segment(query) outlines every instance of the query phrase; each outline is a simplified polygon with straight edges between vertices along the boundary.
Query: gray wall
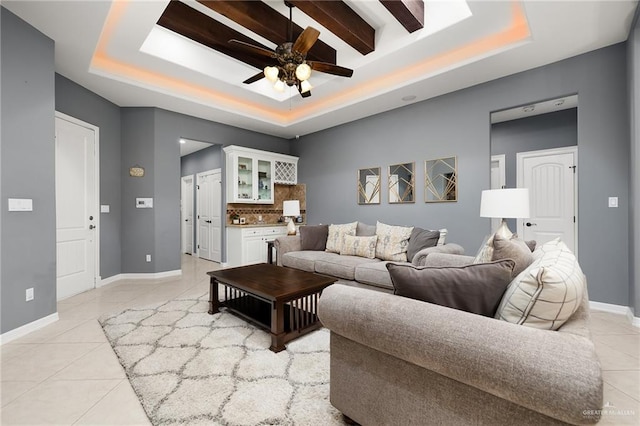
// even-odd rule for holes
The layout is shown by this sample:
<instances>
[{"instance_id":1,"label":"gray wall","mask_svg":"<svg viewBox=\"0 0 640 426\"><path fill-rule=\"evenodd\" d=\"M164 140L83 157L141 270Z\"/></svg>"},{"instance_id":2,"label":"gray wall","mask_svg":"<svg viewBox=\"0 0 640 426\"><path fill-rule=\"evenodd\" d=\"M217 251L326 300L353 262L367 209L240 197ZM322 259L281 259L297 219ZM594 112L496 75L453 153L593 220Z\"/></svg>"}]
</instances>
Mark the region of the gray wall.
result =
<instances>
[{"instance_id":1,"label":"gray wall","mask_svg":"<svg viewBox=\"0 0 640 426\"><path fill-rule=\"evenodd\" d=\"M636 19L628 43L628 73L629 85L630 135L631 147L629 159L631 176L630 183L630 193L629 213L631 218L630 225L630 242L629 246L630 258L630 277L629 296L636 318L640 313L640 273L638 269L640 265L640 26L638 18L640 10L636 10Z\"/></svg>"},{"instance_id":2,"label":"gray wall","mask_svg":"<svg viewBox=\"0 0 640 426\"><path fill-rule=\"evenodd\" d=\"M0 151L1 198L0 219L1 233L0 282L0 333L6 332L56 312L56 225L55 221L54 108L55 85L54 80L54 42L4 8L0 8L0 38L1 98L0 120L2 124ZM33 212L7 212L7 198L29 198L33 200ZM34 287L35 300L25 303L25 289Z\"/></svg>"},{"instance_id":3,"label":"gray wall","mask_svg":"<svg viewBox=\"0 0 640 426\"><path fill-rule=\"evenodd\" d=\"M56 110L91 124L99 127L100 161L100 205L109 205L110 213L100 213L100 274L103 279L119 274L121 270L120 236L121 222L121 186L122 180L120 139L121 135L120 120L120 108L114 104L86 89L61 75L55 74L55 100Z\"/></svg>"},{"instance_id":4,"label":"gray wall","mask_svg":"<svg viewBox=\"0 0 640 426\"><path fill-rule=\"evenodd\" d=\"M181 176L195 175L202 172L219 168L222 168L224 161L224 155L220 145L212 145L212 146L190 154L180 158L181 166Z\"/></svg>"},{"instance_id":5,"label":"gray wall","mask_svg":"<svg viewBox=\"0 0 640 426\"><path fill-rule=\"evenodd\" d=\"M430 228L447 227L450 231L449 240L463 245L469 253L475 253L490 228L489 219L479 217L480 192L490 186L490 112L575 93L579 94L578 120L579 170L579 258L589 281L590 299L620 305L629 305L629 258L610 248L629 246L629 121L627 97L626 45L619 44L556 63L500 79L303 137L292 143L293 153L299 156L300 181L307 184L307 209L309 223L338 223L357 220L373 223L377 220L389 223L407 224ZM356 201L356 173L359 168L383 166L382 187L387 188L387 165L416 160L417 199L415 204L389 205L387 191L383 191L381 205L358 205ZM458 156L459 201L455 203L424 204L424 159ZM620 209L607 209L607 196L619 196Z\"/></svg>"}]
</instances>

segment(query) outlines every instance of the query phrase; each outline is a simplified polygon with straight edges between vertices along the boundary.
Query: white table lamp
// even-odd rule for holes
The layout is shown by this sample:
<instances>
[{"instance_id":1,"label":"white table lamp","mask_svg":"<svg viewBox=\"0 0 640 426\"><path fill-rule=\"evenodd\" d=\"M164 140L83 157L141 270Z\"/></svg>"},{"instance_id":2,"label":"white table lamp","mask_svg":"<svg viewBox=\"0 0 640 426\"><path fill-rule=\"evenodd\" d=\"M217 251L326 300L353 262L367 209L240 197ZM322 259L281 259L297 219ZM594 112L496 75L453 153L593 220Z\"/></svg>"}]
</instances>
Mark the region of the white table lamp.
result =
<instances>
[{"instance_id":1,"label":"white table lamp","mask_svg":"<svg viewBox=\"0 0 640 426\"><path fill-rule=\"evenodd\" d=\"M296 231L295 222L294 218L300 216L300 204L299 200L284 200L283 203L283 216L289 217L289 221L287 227L288 235L296 235Z\"/></svg>"},{"instance_id":2,"label":"white table lamp","mask_svg":"<svg viewBox=\"0 0 640 426\"><path fill-rule=\"evenodd\" d=\"M530 209L529 192L528 188L512 188L508 189L501 189L483 190L481 196L480 217L501 218L502 221L495 233L502 236L507 237L511 234L506 222L505 218L526 218L530 217Z\"/></svg>"}]
</instances>

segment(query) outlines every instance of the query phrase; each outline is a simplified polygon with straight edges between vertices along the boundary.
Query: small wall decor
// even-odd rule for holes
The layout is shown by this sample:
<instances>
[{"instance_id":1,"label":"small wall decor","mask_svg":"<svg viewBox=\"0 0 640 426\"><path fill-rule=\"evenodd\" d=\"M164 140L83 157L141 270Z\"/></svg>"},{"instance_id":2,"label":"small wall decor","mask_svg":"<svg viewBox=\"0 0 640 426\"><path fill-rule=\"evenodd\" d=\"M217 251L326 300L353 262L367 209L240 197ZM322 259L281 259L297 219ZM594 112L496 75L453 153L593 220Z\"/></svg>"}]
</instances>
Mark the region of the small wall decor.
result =
<instances>
[{"instance_id":1,"label":"small wall decor","mask_svg":"<svg viewBox=\"0 0 640 426\"><path fill-rule=\"evenodd\" d=\"M358 204L380 204L381 168L379 167L375 167L373 168L359 169L358 174Z\"/></svg>"},{"instance_id":2,"label":"small wall decor","mask_svg":"<svg viewBox=\"0 0 640 426\"><path fill-rule=\"evenodd\" d=\"M137 164L129 168L129 173L131 177L143 177L145 172L145 169L141 166Z\"/></svg>"},{"instance_id":3,"label":"small wall decor","mask_svg":"<svg viewBox=\"0 0 640 426\"><path fill-rule=\"evenodd\" d=\"M415 163L403 163L389 166L389 203L413 203L415 200L414 196L415 182Z\"/></svg>"},{"instance_id":4,"label":"small wall decor","mask_svg":"<svg viewBox=\"0 0 640 426\"><path fill-rule=\"evenodd\" d=\"M457 201L457 157L449 157L425 161L425 202L453 202Z\"/></svg>"}]
</instances>

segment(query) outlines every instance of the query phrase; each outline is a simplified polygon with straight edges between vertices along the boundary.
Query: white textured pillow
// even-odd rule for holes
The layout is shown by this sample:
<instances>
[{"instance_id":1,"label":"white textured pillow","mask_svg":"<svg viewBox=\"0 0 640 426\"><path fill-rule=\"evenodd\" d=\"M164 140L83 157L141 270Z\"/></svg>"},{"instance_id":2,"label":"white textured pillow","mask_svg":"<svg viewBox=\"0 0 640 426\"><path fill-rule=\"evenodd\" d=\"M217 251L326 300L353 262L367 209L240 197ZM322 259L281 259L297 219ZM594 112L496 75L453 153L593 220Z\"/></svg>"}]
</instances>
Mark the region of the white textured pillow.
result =
<instances>
[{"instance_id":1,"label":"white textured pillow","mask_svg":"<svg viewBox=\"0 0 640 426\"><path fill-rule=\"evenodd\" d=\"M352 223L342 224L333 224L329 225L327 242L326 247L326 251L329 252L340 253L343 243L344 235L348 235L355 236L357 224L357 221Z\"/></svg>"},{"instance_id":2,"label":"white textured pillow","mask_svg":"<svg viewBox=\"0 0 640 426\"><path fill-rule=\"evenodd\" d=\"M476 255L472 263L474 264L491 262L493 257L494 247L494 239L496 234L492 234L486 238ZM501 236L505 239L509 240L515 236L508 228L503 228L504 232Z\"/></svg>"},{"instance_id":3,"label":"white textured pillow","mask_svg":"<svg viewBox=\"0 0 640 426\"><path fill-rule=\"evenodd\" d=\"M575 256L559 238L542 245L533 252L534 262L510 283L496 312L496 318L513 323L540 329L557 330L567 321L580 305L586 286L586 279Z\"/></svg>"},{"instance_id":4,"label":"white textured pillow","mask_svg":"<svg viewBox=\"0 0 640 426\"><path fill-rule=\"evenodd\" d=\"M430 230L433 231L439 231L440 235L436 245L439 246L441 246L445 244L445 240L448 232L447 228L441 228L443 229L435 230Z\"/></svg>"},{"instance_id":5,"label":"white textured pillow","mask_svg":"<svg viewBox=\"0 0 640 426\"><path fill-rule=\"evenodd\" d=\"M344 238L340 254L343 255L349 255L363 257L372 259L375 258L375 252L376 248L377 236L358 236L344 235Z\"/></svg>"},{"instance_id":6,"label":"white textured pillow","mask_svg":"<svg viewBox=\"0 0 640 426\"><path fill-rule=\"evenodd\" d=\"M376 228L377 241L375 257L385 260L394 261L407 261L407 250L409 241L413 227L407 227L387 225L377 221Z\"/></svg>"}]
</instances>

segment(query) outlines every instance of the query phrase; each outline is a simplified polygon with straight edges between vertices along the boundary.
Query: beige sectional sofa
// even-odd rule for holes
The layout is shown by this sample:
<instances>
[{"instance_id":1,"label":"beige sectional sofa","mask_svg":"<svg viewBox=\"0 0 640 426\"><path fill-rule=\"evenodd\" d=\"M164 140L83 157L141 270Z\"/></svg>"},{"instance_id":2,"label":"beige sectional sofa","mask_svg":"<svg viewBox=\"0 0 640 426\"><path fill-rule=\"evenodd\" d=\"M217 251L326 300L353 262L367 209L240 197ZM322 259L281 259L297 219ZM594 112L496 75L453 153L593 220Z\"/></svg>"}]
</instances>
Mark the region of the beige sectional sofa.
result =
<instances>
[{"instance_id":1,"label":"beige sectional sofa","mask_svg":"<svg viewBox=\"0 0 640 426\"><path fill-rule=\"evenodd\" d=\"M355 287L367 287L389 292L393 292L393 286L386 265L389 261L373 258L369 258L358 256L347 255L321 250L302 250L300 234L293 236L279 237L275 239L274 245L277 255L277 265L333 276ZM424 265L428 256L434 253L463 254L465 250L458 244L442 242L438 245L420 250L412 257L412 262L393 262L397 263L411 263L418 266ZM375 235L376 226L358 223L356 236L370 236Z\"/></svg>"},{"instance_id":2,"label":"beige sectional sofa","mask_svg":"<svg viewBox=\"0 0 640 426\"><path fill-rule=\"evenodd\" d=\"M330 331L330 402L346 416L363 425L515 425L593 424L598 422L602 408L602 373L588 327L589 309L586 282L575 259L566 249L552 245L545 254L545 246L533 253L535 261L510 282L494 318L395 295L337 284L325 288L319 303L319 318ZM575 295L574 305L560 326L546 316L545 300L532 299L519 308L527 283L537 283L541 291L564 289L563 295ZM467 265L473 257L432 254L426 260L425 265L434 267ZM527 314L514 317L506 305L514 306Z\"/></svg>"}]
</instances>

